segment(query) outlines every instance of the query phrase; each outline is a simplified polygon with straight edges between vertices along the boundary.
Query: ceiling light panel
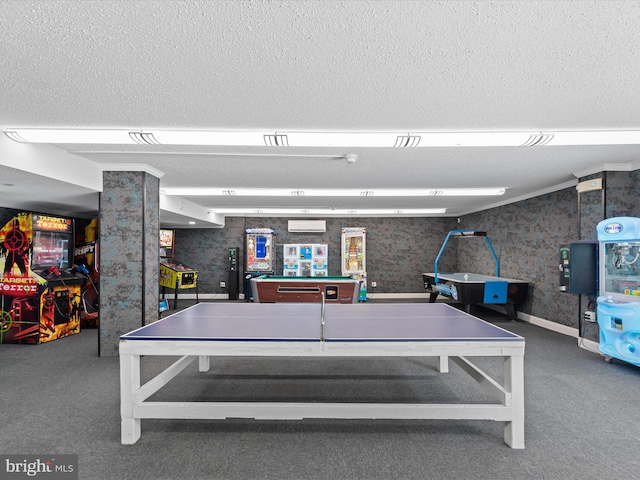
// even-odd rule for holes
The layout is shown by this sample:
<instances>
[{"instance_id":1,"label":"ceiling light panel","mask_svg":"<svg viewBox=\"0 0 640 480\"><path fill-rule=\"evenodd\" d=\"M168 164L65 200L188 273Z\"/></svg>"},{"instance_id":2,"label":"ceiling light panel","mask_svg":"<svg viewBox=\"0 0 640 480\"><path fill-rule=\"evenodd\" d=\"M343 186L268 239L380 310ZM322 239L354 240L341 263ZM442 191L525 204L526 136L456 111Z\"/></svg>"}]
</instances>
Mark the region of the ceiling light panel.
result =
<instances>
[{"instance_id":1,"label":"ceiling light panel","mask_svg":"<svg viewBox=\"0 0 640 480\"><path fill-rule=\"evenodd\" d=\"M630 130L628 131L603 131L581 132L562 131L553 133L553 138L547 144L551 146L580 145L621 145L640 144L640 131L636 130Z\"/></svg>"},{"instance_id":2,"label":"ceiling light panel","mask_svg":"<svg viewBox=\"0 0 640 480\"><path fill-rule=\"evenodd\" d=\"M288 146L295 147L355 147L359 146L364 147L393 147L396 143L398 137L398 133L392 133L388 132L384 133L350 132L287 132L282 134L288 138Z\"/></svg>"},{"instance_id":3,"label":"ceiling light panel","mask_svg":"<svg viewBox=\"0 0 640 480\"><path fill-rule=\"evenodd\" d=\"M214 146L265 146L264 132L258 132L246 131L242 132L234 131L161 131L157 131L153 130L153 137L161 144L168 145L191 145Z\"/></svg>"},{"instance_id":4,"label":"ceiling light panel","mask_svg":"<svg viewBox=\"0 0 640 480\"><path fill-rule=\"evenodd\" d=\"M240 196L287 197L294 196L317 197L396 197L437 196L498 196L505 194L506 188L435 189L383 189L371 190L349 189L315 189L293 190L285 188L277 189L224 188L177 188L166 187L162 189L166 195L189 196Z\"/></svg>"},{"instance_id":5,"label":"ceiling light panel","mask_svg":"<svg viewBox=\"0 0 640 480\"><path fill-rule=\"evenodd\" d=\"M415 133L413 134L421 137L419 147L480 147L503 146L519 146L525 143L530 137L533 132L445 132L439 133L435 132L426 132L422 133Z\"/></svg>"},{"instance_id":6,"label":"ceiling light panel","mask_svg":"<svg viewBox=\"0 0 640 480\"><path fill-rule=\"evenodd\" d=\"M420 209L405 209L401 210L395 209L338 209L334 208L314 209L274 208L264 208L260 209L250 208L227 208L222 207L211 209L216 213L227 215L249 215L253 214L276 215L320 215L325 216L348 215L354 216L375 215L401 215L405 216L430 215L438 215L446 213L446 209L442 208Z\"/></svg>"},{"instance_id":7,"label":"ceiling light panel","mask_svg":"<svg viewBox=\"0 0 640 480\"><path fill-rule=\"evenodd\" d=\"M4 133L11 139L22 143L79 144L128 144L226 146L339 147L387 147L505 147L538 146L640 144L640 130L608 131L565 131L551 132L531 131L439 132L285 132L263 131L204 131L137 129L57 129L35 128L7 128Z\"/></svg>"},{"instance_id":8,"label":"ceiling light panel","mask_svg":"<svg viewBox=\"0 0 640 480\"><path fill-rule=\"evenodd\" d=\"M12 135L17 135L27 143L74 144L134 144L139 143L130 136L131 130L111 130L57 129L8 129L5 133L13 139Z\"/></svg>"}]
</instances>

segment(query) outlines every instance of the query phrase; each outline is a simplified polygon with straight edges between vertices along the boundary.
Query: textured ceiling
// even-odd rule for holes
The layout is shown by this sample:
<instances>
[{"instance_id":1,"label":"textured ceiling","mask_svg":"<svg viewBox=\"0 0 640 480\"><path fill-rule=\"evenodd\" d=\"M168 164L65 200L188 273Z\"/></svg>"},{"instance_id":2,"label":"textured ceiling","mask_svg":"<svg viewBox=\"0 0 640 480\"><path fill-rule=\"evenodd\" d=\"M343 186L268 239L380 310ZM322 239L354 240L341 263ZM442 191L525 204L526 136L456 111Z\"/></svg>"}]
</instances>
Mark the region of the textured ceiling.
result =
<instances>
[{"instance_id":1,"label":"textured ceiling","mask_svg":"<svg viewBox=\"0 0 640 480\"><path fill-rule=\"evenodd\" d=\"M48 127L300 131L535 131L640 129L640 2L634 1L423 1L278 1L262 2L226 1L51 1L0 1L0 127ZM497 198L367 199L331 199L331 206L386 206L390 208L444 207L453 217L575 183L576 175L607 168L626 170L640 168L640 146L374 149L251 147L203 147L60 145L102 169L143 164L161 172L161 188L185 186L256 187L260 186L386 188L507 187L507 195ZM97 193L79 180L51 187L42 176L31 175L0 148L0 172L13 186L0 185L0 205L33 208L91 212L97 209ZM206 209L224 205L319 205L328 200L189 197L189 201ZM33 188L28 200L18 193L25 177ZM360 158L353 166L336 157L353 152ZM165 224L181 221L162 213Z\"/></svg>"}]
</instances>

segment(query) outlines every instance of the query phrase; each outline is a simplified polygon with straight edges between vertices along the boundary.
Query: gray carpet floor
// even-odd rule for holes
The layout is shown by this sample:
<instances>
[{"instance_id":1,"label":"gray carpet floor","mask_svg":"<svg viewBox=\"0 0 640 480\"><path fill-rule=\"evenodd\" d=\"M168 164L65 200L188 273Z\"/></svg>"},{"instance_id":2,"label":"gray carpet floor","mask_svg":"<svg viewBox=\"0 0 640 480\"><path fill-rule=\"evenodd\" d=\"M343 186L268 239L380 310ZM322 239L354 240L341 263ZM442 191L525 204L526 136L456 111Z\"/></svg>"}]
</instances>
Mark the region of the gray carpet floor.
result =
<instances>
[{"instance_id":1,"label":"gray carpet floor","mask_svg":"<svg viewBox=\"0 0 640 480\"><path fill-rule=\"evenodd\" d=\"M97 357L98 330L85 329L77 335L39 346L0 345L0 389L1 393L0 454L78 454L80 479L114 479L157 480L200 479L250 480L255 479L492 479L640 479L640 368L621 362L605 363L600 356L577 347L576 340L526 323L511 321L496 312L480 309L476 314L526 338L525 371L525 450L512 450L503 441L503 423L487 421L459 421L323 420L277 421L231 420L220 421L142 420L142 438L133 446L120 445L118 359ZM225 357L213 359L211 371L199 374L195 362L153 398L162 399L333 401L378 401L419 402L434 399L465 402L487 400L477 384L453 363L448 374L438 374L435 359L243 359ZM172 359L144 357L143 380L170 364ZM500 379L502 368L498 359L473 359Z\"/></svg>"}]
</instances>

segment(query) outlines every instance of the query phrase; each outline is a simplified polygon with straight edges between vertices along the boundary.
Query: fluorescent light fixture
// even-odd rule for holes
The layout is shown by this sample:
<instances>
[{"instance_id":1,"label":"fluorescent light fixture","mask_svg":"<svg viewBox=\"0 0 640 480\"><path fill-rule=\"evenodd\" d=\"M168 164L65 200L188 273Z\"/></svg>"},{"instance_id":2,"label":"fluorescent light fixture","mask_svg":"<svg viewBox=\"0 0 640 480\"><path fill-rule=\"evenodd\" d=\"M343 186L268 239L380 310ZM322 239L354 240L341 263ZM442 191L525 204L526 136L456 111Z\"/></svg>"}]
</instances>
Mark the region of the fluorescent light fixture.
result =
<instances>
[{"instance_id":1,"label":"fluorescent light fixture","mask_svg":"<svg viewBox=\"0 0 640 480\"><path fill-rule=\"evenodd\" d=\"M406 131L402 133L384 132L379 133L359 132L282 132L288 138L288 146L296 147L352 147L356 146L379 147L393 147L396 143L399 135L407 135Z\"/></svg>"},{"instance_id":2,"label":"fluorescent light fixture","mask_svg":"<svg viewBox=\"0 0 640 480\"><path fill-rule=\"evenodd\" d=\"M424 189L379 189L373 190L351 189L315 189L267 188L263 189L241 188L179 188L163 187L163 192L168 195L185 196L240 196L285 197L294 196L317 197L352 197L356 196L377 197L408 197L423 196L427 197L438 196L497 196L502 195L506 192L506 188L472 188L438 189L434 188Z\"/></svg>"},{"instance_id":3,"label":"fluorescent light fixture","mask_svg":"<svg viewBox=\"0 0 640 480\"><path fill-rule=\"evenodd\" d=\"M26 143L79 144L134 144L139 143L131 137L129 133L140 133L139 131L131 130L114 130L54 129L8 129L4 132L9 138ZM21 140L14 138L18 136Z\"/></svg>"},{"instance_id":4,"label":"fluorescent light fixture","mask_svg":"<svg viewBox=\"0 0 640 480\"><path fill-rule=\"evenodd\" d=\"M447 213L445 208L409 209L342 209L327 208L321 209L306 209L284 208L229 208L222 207L211 209L216 213L226 215L250 215L254 214L267 215L319 215L326 216L349 215L353 216L386 215L420 216L421 215L435 215Z\"/></svg>"},{"instance_id":5,"label":"fluorescent light fixture","mask_svg":"<svg viewBox=\"0 0 640 480\"><path fill-rule=\"evenodd\" d=\"M153 134L159 143L165 145L192 145L215 146L265 146L264 132L246 131L218 131L214 132L200 131L157 131L153 130Z\"/></svg>"},{"instance_id":6,"label":"fluorescent light fixture","mask_svg":"<svg viewBox=\"0 0 640 480\"><path fill-rule=\"evenodd\" d=\"M123 144L230 146L323 147L349 148L354 147L408 148L441 147L525 147L540 146L640 144L640 130L600 131L534 131L434 132L337 132L221 131L163 130L134 128L130 129L81 129L7 128L4 133L11 139L22 143L85 144Z\"/></svg>"},{"instance_id":7,"label":"fluorescent light fixture","mask_svg":"<svg viewBox=\"0 0 640 480\"><path fill-rule=\"evenodd\" d=\"M444 132L440 133L434 132L414 133L414 135L421 136L420 147L479 147L502 146L522 146L530 137L533 132Z\"/></svg>"},{"instance_id":8,"label":"fluorescent light fixture","mask_svg":"<svg viewBox=\"0 0 640 480\"><path fill-rule=\"evenodd\" d=\"M631 130L627 131L607 131L577 132L565 131L553 133L553 139L549 141L547 145L553 146L590 145L619 145L640 144L640 131L636 130Z\"/></svg>"}]
</instances>

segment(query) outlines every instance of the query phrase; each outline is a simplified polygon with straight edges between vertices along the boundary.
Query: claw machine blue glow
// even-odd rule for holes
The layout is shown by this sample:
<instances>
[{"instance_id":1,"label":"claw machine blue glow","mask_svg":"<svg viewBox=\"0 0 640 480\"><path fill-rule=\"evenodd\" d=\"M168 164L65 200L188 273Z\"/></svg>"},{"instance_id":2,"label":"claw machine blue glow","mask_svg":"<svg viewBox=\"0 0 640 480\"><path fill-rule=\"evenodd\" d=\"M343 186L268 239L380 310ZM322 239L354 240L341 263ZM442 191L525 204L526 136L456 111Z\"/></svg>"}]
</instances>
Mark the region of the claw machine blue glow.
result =
<instances>
[{"instance_id":1,"label":"claw machine blue glow","mask_svg":"<svg viewBox=\"0 0 640 480\"><path fill-rule=\"evenodd\" d=\"M341 272L343 276L351 276L360 281L359 301L366 301L367 295L366 252L366 228L357 227L344 227L342 230L342 251Z\"/></svg>"},{"instance_id":2,"label":"claw machine blue glow","mask_svg":"<svg viewBox=\"0 0 640 480\"><path fill-rule=\"evenodd\" d=\"M640 218L628 217L614 217L600 222L597 227L600 255L600 294L597 299L597 316L600 332L599 350L605 357L605 362L616 358L640 367Z\"/></svg>"}]
</instances>

